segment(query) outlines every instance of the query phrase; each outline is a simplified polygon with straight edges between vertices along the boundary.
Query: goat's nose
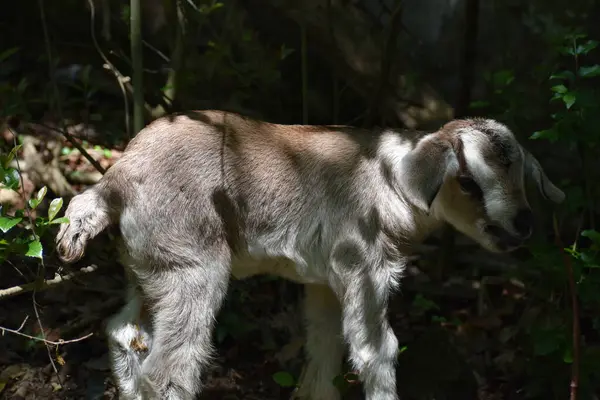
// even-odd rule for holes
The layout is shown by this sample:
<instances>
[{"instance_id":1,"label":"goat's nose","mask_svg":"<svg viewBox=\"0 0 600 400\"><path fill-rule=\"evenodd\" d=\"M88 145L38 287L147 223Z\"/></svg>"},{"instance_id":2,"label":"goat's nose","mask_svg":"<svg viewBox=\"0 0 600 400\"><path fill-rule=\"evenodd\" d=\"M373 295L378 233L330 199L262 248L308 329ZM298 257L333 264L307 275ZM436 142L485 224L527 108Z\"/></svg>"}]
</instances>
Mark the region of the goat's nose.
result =
<instances>
[{"instance_id":1,"label":"goat's nose","mask_svg":"<svg viewBox=\"0 0 600 400\"><path fill-rule=\"evenodd\" d=\"M531 235L533 230L534 218L533 214L530 209L520 209L514 219L513 223L516 230L521 237L525 239L529 238Z\"/></svg>"}]
</instances>

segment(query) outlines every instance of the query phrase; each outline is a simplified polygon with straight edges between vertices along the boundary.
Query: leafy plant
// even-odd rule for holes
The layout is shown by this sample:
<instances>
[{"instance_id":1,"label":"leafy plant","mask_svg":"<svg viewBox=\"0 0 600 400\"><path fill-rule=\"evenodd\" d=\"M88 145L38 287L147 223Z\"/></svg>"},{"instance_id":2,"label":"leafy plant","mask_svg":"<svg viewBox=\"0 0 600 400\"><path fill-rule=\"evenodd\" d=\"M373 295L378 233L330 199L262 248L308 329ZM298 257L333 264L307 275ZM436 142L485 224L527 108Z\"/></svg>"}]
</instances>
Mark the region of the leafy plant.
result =
<instances>
[{"instance_id":1,"label":"leafy plant","mask_svg":"<svg viewBox=\"0 0 600 400\"><path fill-rule=\"evenodd\" d=\"M596 290L600 285L600 233L594 229L580 230L574 243L563 249L572 260L563 262L558 248L552 244L542 243L531 248L533 258L526 263L544 274L544 284L531 284L539 290L539 294L552 300L536 307L538 311L525 327L532 353L540 362L533 362L530 366L531 379L527 390L531 397L547 393L548 388L539 377L545 370L548 375L569 372L564 367L577 361L572 379L580 381L580 393L585 397L598 389L598 371L600 367L600 358L597 354L600 343L589 343L581 347L580 359L574 359L573 337L576 333L571 328L572 313L565 283L573 275L579 312L578 316L583 323L587 320L592 320L590 331L582 333L581 340L600 334L599 326L594 323L600 302L600 293ZM561 68L550 76L551 102L559 108L551 117L554 123L549 128L535 132L530 138L534 140L547 140L553 143L563 143L578 154L581 162L580 180L567 180L563 182L567 197L566 212L587 215L584 224L593 227L595 202L599 193L592 182L596 179L593 171L589 169L590 161L598 157L598 144L600 137L597 130L600 111L600 94L594 90L592 80L600 75L600 66L596 64L583 64L584 58L598 46L598 41L588 39L585 34L578 33L567 35L556 51L569 60L570 68ZM572 265L573 271L564 267Z\"/></svg>"},{"instance_id":2,"label":"leafy plant","mask_svg":"<svg viewBox=\"0 0 600 400\"><path fill-rule=\"evenodd\" d=\"M280 386L285 388L292 387L296 386L297 384L296 380L293 375L288 372L284 371L279 371L275 373L274 373L272 377L275 382Z\"/></svg>"},{"instance_id":3,"label":"leafy plant","mask_svg":"<svg viewBox=\"0 0 600 400\"><path fill-rule=\"evenodd\" d=\"M16 209L11 215L6 211L6 207L0 206L0 226L3 236L0 240L0 263L5 261L10 254L17 254L41 259L43 255L43 248L41 240L50 226L69 222L66 217L55 218L63 206L63 198L56 198L51 200L46 217L41 216L31 217L32 211L36 210L47 194L47 189L44 185L36 194L27 201L27 209ZM0 179L3 189L19 192L21 177L19 171L10 165L21 146L17 145L6 155L0 155Z\"/></svg>"}]
</instances>

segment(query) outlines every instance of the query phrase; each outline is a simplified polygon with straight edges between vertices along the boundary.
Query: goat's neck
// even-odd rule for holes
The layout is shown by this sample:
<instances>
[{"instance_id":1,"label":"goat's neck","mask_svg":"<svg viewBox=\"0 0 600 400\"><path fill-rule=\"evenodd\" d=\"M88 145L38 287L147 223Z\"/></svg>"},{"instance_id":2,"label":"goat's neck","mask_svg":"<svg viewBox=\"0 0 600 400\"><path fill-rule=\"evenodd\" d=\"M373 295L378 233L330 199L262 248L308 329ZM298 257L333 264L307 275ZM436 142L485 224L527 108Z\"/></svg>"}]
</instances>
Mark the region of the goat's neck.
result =
<instances>
[{"instance_id":1,"label":"goat's neck","mask_svg":"<svg viewBox=\"0 0 600 400\"><path fill-rule=\"evenodd\" d=\"M379 198L385 229L393 239L405 244L408 250L415 244L422 242L426 237L442 226L443 222L435 212L427 213L412 205L403 192L401 188L386 182L386 190L381 192ZM403 157L410 152L427 132L413 132L393 131L389 130L383 133L380 139L377 158L380 165L389 166L392 174L400 167L400 163ZM386 177L382 177L385 182Z\"/></svg>"}]
</instances>

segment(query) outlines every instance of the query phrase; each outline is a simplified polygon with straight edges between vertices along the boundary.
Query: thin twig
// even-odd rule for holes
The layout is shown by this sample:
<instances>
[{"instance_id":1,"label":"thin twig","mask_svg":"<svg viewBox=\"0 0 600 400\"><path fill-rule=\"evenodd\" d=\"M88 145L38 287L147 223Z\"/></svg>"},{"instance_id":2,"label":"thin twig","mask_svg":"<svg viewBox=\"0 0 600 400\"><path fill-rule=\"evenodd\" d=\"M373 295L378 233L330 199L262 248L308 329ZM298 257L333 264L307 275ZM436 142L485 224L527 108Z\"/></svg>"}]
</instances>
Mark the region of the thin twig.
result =
<instances>
[{"instance_id":1,"label":"thin twig","mask_svg":"<svg viewBox=\"0 0 600 400\"><path fill-rule=\"evenodd\" d=\"M96 160L77 142L76 137L67 132L65 125L63 129L51 126L43 123L37 122L29 122L33 125L38 125L45 128L56 132L62 135L81 153L84 158L86 158L95 169L102 174L103 174L107 171L99 164L100 163Z\"/></svg>"},{"instance_id":2,"label":"thin twig","mask_svg":"<svg viewBox=\"0 0 600 400\"><path fill-rule=\"evenodd\" d=\"M165 62L170 63L171 61L167 56L155 47L148 42L146 40L142 39L142 44L144 45L154 52L161 58L165 61Z\"/></svg>"},{"instance_id":3,"label":"thin twig","mask_svg":"<svg viewBox=\"0 0 600 400\"><path fill-rule=\"evenodd\" d=\"M45 343L47 345L52 345L57 346L65 344L73 343L81 341L93 336L93 332L81 337L74 339L66 340L60 339L57 341L52 341L42 338L36 337L20 332L20 331L24 325L27 317L19 329L15 330L8 328L0 326L0 331L3 336L5 332L11 333L20 336Z\"/></svg>"},{"instance_id":4,"label":"thin twig","mask_svg":"<svg viewBox=\"0 0 600 400\"><path fill-rule=\"evenodd\" d=\"M562 254L568 277L571 297L572 313L573 356L571 381L570 386L570 400L576 400L579 382L580 341L579 309L574 274L574 270L571 258L564 250L564 246L561 239L556 216L554 213L553 218L553 225L556 244Z\"/></svg>"},{"instance_id":5,"label":"thin twig","mask_svg":"<svg viewBox=\"0 0 600 400\"><path fill-rule=\"evenodd\" d=\"M62 125L63 123L63 129L60 133L68 140L72 143L74 147L78 149L87 160L100 172L104 174L105 172L104 168L84 150L78 142L67 131L66 126L64 126L64 122L60 97L57 84L56 84L54 67L48 31L42 1L38 0L38 3L44 36L44 39L46 50L49 66L49 77L51 81L55 99L58 116Z\"/></svg>"},{"instance_id":6,"label":"thin twig","mask_svg":"<svg viewBox=\"0 0 600 400\"><path fill-rule=\"evenodd\" d=\"M20 332L23 328L25 325L25 324L29 318L29 316L26 316L21 324L17 330L17 332Z\"/></svg>"},{"instance_id":7,"label":"thin twig","mask_svg":"<svg viewBox=\"0 0 600 400\"><path fill-rule=\"evenodd\" d=\"M36 290L42 290L58 283L64 282L78 276L97 271L97 265L92 265L87 267L82 268L78 271L66 274L61 276L61 275L56 274L54 278L40 282L33 282L0 290L0 299L11 297Z\"/></svg>"},{"instance_id":8,"label":"thin twig","mask_svg":"<svg viewBox=\"0 0 600 400\"><path fill-rule=\"evenodd\" d=\"M38 0L38 7L43 30L45 47L47 55L49 67L49 78L52 84L53 92L55 97L56 107L60 123L64 123L60 98L60 94L58 88L55 78L55 73L47 24L45 14L43 0ZM36 299L36 289L34 288L32 295L32 303L38 325L43 339L46 340L45 331L39 314L38 305ZM58 380L62 384L60 376L57 368L51 353L50 348L46 342L46 348L49 360ZM43 258L41 258L38 268L36 280L42 280L45 269ZM39 237L35 231L35 225L32 220L30 210L27 211L31 222L31 228L34 235L39 241ZM27 208L29 203L24 198L24 192L23 197ZM22 176L20 169L19 174ZM16 135L15 137L15 144L16 142Z\"/></svg>"},{"instance_id":9,"label":"thin twig","mask_svg":"<svg viewBox=\"0 0 600 400\"><path fill-rule=\"evenodd\" d=\"M121 89L124 101L125 115L125 121L126 131L131 138L130 130L129 111L129 106L128 102L127 95L124 84L128 79L121 74L110 61L106 56L99 45L96 38L95 31L95 8L93 0L88 0L90 8L90 28L91 36L94 46L101 57L105 61L104 67L113 73Z\"/></svg>"}]
</instances>

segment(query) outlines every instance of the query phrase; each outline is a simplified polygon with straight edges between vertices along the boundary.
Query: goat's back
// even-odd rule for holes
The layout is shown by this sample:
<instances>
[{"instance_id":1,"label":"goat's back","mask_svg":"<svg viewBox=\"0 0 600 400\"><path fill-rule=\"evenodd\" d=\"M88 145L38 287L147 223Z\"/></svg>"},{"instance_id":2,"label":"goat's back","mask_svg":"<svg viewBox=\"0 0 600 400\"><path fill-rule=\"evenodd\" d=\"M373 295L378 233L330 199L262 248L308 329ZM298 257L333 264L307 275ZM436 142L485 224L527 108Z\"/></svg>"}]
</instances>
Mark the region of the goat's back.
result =
<instances>
[{"instance_id":1,"label":"goat's back","mask_svg":"<svg viewBox=\"0 0 600 400\"><path fill-rule=\"evenodd\" d=\"M361 159L374 153L367 134L355 128L289 125L277 125L219 111L202 111L161 118L147 126L131 141L122 157L105 175L94 190L103 195L110 209L114 210L123 235L130 249L138 249L142 253L155 250L181 253L220 241L232 248L246 246L245 238L281 231L282 226L294 227L313 223L306 218L314 218L316 208L324 213L347 213L346 209L339 205L349 203L356 190L352 181L361 165Z\"/></svg>"}]
</instances>

